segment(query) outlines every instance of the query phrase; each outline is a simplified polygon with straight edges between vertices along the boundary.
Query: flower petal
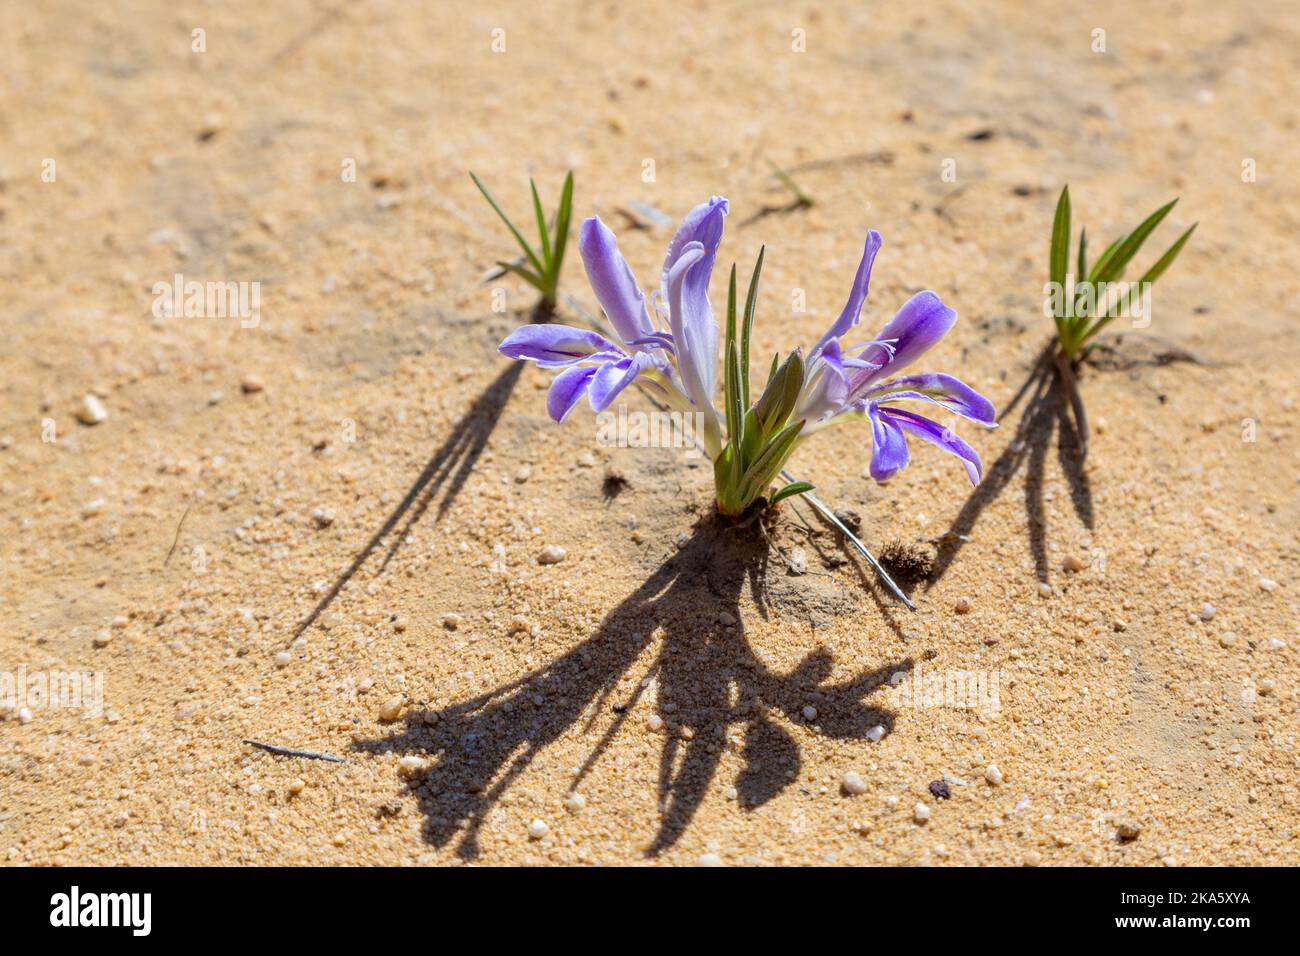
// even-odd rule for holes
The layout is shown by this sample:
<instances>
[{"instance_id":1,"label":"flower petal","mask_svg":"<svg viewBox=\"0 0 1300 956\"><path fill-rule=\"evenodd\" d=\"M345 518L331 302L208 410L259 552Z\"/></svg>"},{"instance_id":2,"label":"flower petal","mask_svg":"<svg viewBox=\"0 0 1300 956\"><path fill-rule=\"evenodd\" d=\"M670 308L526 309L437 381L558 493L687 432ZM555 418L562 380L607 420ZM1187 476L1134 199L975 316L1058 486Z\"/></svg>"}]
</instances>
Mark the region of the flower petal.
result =
<instances>
[{"instance_id":1,"label":"flower petal","mask_svg":"<svg viewBox=\"0 0 1300 956\"><path fill-rule=\"evenodd\" d=\"M709 202L698 206L689 213L670 244L663 272L663 296L669 305L670 323L678 364L686 391L694 404L704 410L712 410L716 384L718 357L718 330L708 297L708 287L729 204L723 197L713 197Z\"/></svg>"},{"instance_id":2,"label":"flower petal","mask_svg":"<svg viewBox=\"0 0 1300 956\"><path fill-rule=\"evenodd\" d=\"M933 444L960 459L965 467L972 484L978 485L982 477L982 464L978 454L952 431L927 418L902 409L892 408L879 408L880 417L887 419L899 429Z\"/></svg>"},{"instance_id":3,"label":"flower petal","mask_svg":"<svg viewBox=\"0 0 1300 956\"><path fill-rule=\"evenodd\" d=\"M880 344L872 344L858 357L869 362L882 364L882 368L863 377L857 383L857 389L905 367L943 338L958 318L956 312L944 305L935 292L923 291L913 296L885 326L877 337L877 343L883 341L892 343L892 350Z\"/></svg>"},{"instance_id":4,"label":"flower petal","mask_svg":"<svg viewBox=\"0 0 1300 956\"><path fill-rule=\"evenodd\" d=\"M841 338L858 323L863 305L867 297L872 267L876 256L883 244L881 235L873 230L868 232L862 258L857 270L847 303L840 315L809 355L816 355L830 340Z\"/></svg>"},{"instance_id":5,"label":"flower petal","mask_svg":"<svg viewBox=\"0 0 1300 956\"><path fill-rule=\"evenodd\" d=\"M959 379L943 373L926 373L896 378L879 384L867 391L863 398L879 402L893 403L902 400L925 400L936 404L961 416L989 427L996 427L996 412L991 402Z\"/></svg>"},{"instance_id":6,"label":"flower petal","mask_svg":"<svg viewBox=\"0 0 1300 956\"><path fill-rule=\"evenodd\" d=\"M584 221L580 231L579 249L588 278L596 297L614 329L626 344L653 332L646 310L645 299L626 260L619 251L614 233L595 216Z\"/></svg>"},{"instance_id":7,"label":"flower petal","mask_svg":"<svg viewBox=\"0 0 1300 956\"><path fill-rule=\"evenodd\" d=\"M556 376L548 393L547 408L551 418L558 423L562 423L585 393L597 372L597 368L577 366L566 369Z\"/></svg>"},{"instance_id":8,"label":"flower petal","mask_svg":"<svg viewBox=\"0 0 1300 956\"><path fill-rule=\"evenodd\" d=\"M632 358L608 363L598 368L587 392L592 409L599 414L611 405L620 392L633 382L641 371L653 364L653 360L645 353L637 353Z\"/></svg>"},{"instance_id":9,"label":"flower petal","mask_svg":"<svg viewBox=\"0 0 1300 956\"><path fill-rule=\"evenodd\" d=\"M505 339L497 349L501 354L513 359L532 360L542 367L555 368L568 366L585 361L618 359L625 357L625 353L614 343L595 332L562 325L545 323L529 325L519 328Z\"/></svg>"},{"instance_id":10,"label":"flower petal","mask_svg":"<svg viewBox=\"0 0 1300 956\"><path fill-rule=\"evenodd\" d=\"M905 437L901 429L878 407L871 405L866 409L872 430L873 443L870 470L872 478L879 482L887 480L906 467L909 462L909 453Z\"/></svg>"}]
</instances>

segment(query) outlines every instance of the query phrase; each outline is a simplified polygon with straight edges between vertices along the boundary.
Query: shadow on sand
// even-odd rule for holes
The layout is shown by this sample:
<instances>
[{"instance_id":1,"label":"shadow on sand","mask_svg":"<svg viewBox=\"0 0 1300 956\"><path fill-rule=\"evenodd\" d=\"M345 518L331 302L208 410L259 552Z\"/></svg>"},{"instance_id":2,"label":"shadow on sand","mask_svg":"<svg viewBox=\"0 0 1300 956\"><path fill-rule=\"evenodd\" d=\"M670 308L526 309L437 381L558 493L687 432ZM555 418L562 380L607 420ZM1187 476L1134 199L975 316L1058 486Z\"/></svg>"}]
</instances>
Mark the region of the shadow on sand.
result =
<instances>
[{"instance_id":1,"label":"shadow on sand","mask_svg":"<svg viewBox=\"0 0 1300 956\"><path fill-rule=\"evenodd\" d=\"M512 361L474 401L443 443L431 456L403 498L294 631L293 640L305 633L336 598L341 590L395 529L399 531L385 551L377 573L381 573L433 502L441 494L436 516L439 520L452 505L479 459L524 369L524 363ZM534 308L530 316L531 323L549 322L553 313L543 300Z\"/></svg>"},{"instance_id":2,"label":"shadow on sand","mask_svg":"<svg viewBox=\"0 0 1300 956\"><path fill-rule=\"evenodd\" d=\"M647 676L653 679L664 724L658 778L660 825L645 854L652 857L676 844L705 798L733 731L738 731L743 768L735 781L738 803L747 810L761 806L799 778L800 750L789 728L803 726L802 707L814 702L820 734L840 739L863 739L874 726L893 731L892 713L868 705L864 700L898 671L911 670L910 658L839 682L830 682L833 658L823 647L812 651L789 673L774 673L758 658L745 633L740 604L745 587L765 619L771 607L767 585L769 546L759 526L729 526L710 519L636 590L607 615L595 633L561 657L511 683L471 699L436 710L409 712L404 728L391 735L355 744L356 751L427 754L435 758L431 770L410 783L425 817L425 838L437 848L454 843L457 855L468 860L480 854L480 833L488 813L542 750L578 726L591 734L605 713L613 713L609 727L595 740L571 787L576 789L632 715L643 722L656 704L639 702L645 685L623 680L643 654L652 658Z\"/></svg>"},{"instance_id":3,"label":"shadow on sand","mask_svg":"<svg viewBox=\"0 0 1300 956\"><path fill-rule=\"evenodd\" d=\"M932 588L946 573L986 507L999 497L1024 464L1026 468L1024 493L1030 548L1040 582L1050 581L1046 542L1046 523L1043 494L1046 460L1056 433L1057 458L1068 482L1071 501L1080 521L1091 530L1094 526L1093 502L1078 433L1068 411L1069 402L1053 362L1053 342L1041 352L1024 383L998 418L1004 424L1024 401L1012 440L967 500L950 528L938 542L938 551L926 589Z\"/></svg>"}]
</instances>

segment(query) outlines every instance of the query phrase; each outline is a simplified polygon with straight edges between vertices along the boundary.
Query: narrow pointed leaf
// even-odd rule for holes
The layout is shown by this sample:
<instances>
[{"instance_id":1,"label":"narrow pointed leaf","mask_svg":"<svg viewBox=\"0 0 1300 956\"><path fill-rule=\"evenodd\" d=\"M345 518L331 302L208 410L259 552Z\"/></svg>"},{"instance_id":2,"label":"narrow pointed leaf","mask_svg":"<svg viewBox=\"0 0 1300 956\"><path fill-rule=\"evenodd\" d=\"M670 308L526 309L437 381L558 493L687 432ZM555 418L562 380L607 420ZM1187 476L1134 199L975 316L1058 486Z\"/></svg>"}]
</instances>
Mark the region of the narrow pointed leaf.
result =
<instances>
[{"instance_id":1,"label":"narrow pointed leaf","mask_svg":"<svg viewBox=\"0 0 1300 956\"><path fill-rule=\"evenodd\" d=\"M752 329L755 315L759 282L766 246L761 246L749 285L744 313L741 352L741 365L744 407L748 408L750 404L749 379L749 371Z\"/></svg>"},{"instance_id":2,"label":"narrow pointed leaf","mask_svg":"<svg viewBox=\"0 0 1300 956\"><path fill-rule=\"evenodd\" d=\"M510 231L538 274L544 274L546 270L532 248L499 205L491 194L474 173L470 172L471 178L489 203Z\"/></svg>"},{"instance_id":3,"label":"narrow pointed leaf","mask_svg":"<svg viewBox=\"0 0 1300 956\"><path fill-rule=\"evenodd\" d=\"M541 258L547 266L551 266L551 250L550 239L548 234L549 228L536 187L535 182L530 178L530 187L537 227L541 244Z\"/></svg>"},{"instance_id":4,"label":"narrow pointed leaf","mask_svg":"<svg viewBox=\"0 0 1300 956\"><path fill-rule=\"evenodd\" d=\"M774 505L786 498L813 490L815 486L809 482L803 481L788 484L773 494L768 503Z\"/></svg>"}]
</instances>

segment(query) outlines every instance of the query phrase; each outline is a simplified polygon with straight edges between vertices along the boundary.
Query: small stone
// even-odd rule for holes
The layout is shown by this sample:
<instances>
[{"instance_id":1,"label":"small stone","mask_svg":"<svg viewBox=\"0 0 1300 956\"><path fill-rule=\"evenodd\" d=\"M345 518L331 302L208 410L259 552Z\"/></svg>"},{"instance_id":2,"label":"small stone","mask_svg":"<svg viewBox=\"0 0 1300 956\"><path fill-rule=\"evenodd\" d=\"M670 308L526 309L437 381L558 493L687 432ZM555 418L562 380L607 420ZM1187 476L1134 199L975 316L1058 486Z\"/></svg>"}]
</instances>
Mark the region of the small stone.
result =
<instances>
[{"instance_id":1,"label":"small stone","mask_svg":"<svg viewBox=\"0 0 1300 956\"><path fill-rule=\"evenodd\" d=\"M806 550L800 547L795 547L790 554L789 566L792 573L799 575L803 575L807 573L808 567L808 560Z\"/></svg>"},{"instance_id":2,"label":"small stone","mask_svg":"<svg viewBox=\"0 0 1300 956\"><path fill-rule=\"evenodd\" d=\"M443 616L442 621L442 626L448 630L457 630L463 622L462 616L456 613L448 613Z\"/></svg>"},{"instance_id":3,"label":"small stone","mask_svg":"<svg viewBox=\"0 0 1300 956\"><path fill-rule=\"evenodd\" d=\"M406 776L413 776L419 774L424 768L424 762L422 758L416 755L406 755L399 759L399 769L402 774Z\"/></svg>"},{"instance_id":4,"label":"small stone","mask_svg":"<svg viewBox=\"0 0 1300 956\"><path fill-rule=\"evenodd\" d=\"M1258 583L1261 590L1268 592L1272 592L1276 590L1277 586L1277 582L1268 578L1261 578Z\"/></svg>"},{"instance_id":5,"label":"small stone","mask_svg":"<svg viewBox=\"0 0 1300 956\"><path fill-rule=\"evenodd\" d=\"M948 784L943 780L935 780L928 783L928 788L932 795L938 799L949 799L951 796L951 791Z\"/></svg>"},{"instance_id":6,"label":"small stone","mask_svg":"<svg viewBox=\"0 0 1300 956\"><path fill-rule=\"evenodd\" d=\"M1237 635L1232 632L1226 632L1221 634L1218 640L1221 647L1225 648L1229 648L1235 645L1237 640Z\"/></svg>"},{"instance_id":7,"label":"small stone","mask_svg":"<svg viewBox=\"0 0 1300 956\"><path fill-rule=\"evenodd\" d=\"M1068 572L1076 573L1084 570L1087 566L1086 562L1077 555L1071 554L1064 559L1063 566L1064 570Z\"/></svg>"},{"instance_id":8,"label":"small stone","mask_svg":"<svg viewBox=\"0 0 1300 956\"><path fill-rule=\"evenodd\" d=\"M314 522L318 528L324 528L329 526L335 521L335 515L331 510L321 507L317 507L312 510L311 515Z\"/></svg>"},{"instance_id":9,"label":"small stone","mask_svg":"<svg viewBox=\"0 0 1300 956\"><path fill-rule=\"evenodd\" d=\"M1202 620L1207 622L1213 619L1216 613L1215 607L1209 603L1204 603L1199 611L1199 615Z\"/></svg>"},{"instance_id":10,"label":"small stone","mask_svg":"<svg viewBox=\"0 0 1300 956\"><path fill-rule=\"evenodd\" d=\"M1276 690L1276 682L1272 679L1262 679L1258 685L1258 693L1263 696L1271 695Z\"/></svg>"},{"instance_id":11,"label":"small stone","mask_svg":"<svg viewBox=\"0 0 1300 956\"><path fill-rule=\"evenodd\" d=\"M527 832L530 840L539 840L546 836L549 831L548 825L542 819L535 819L529 824Z\"/></svg>"},{"instance_id":12,"label":"small stone","mask_svg":"<svg viewBox=\"0 0 1300 956\"><path fill-rule=\"evenodd\" d=\"M1141 826L1138 821L1130 819L1125 819L1116 822L1116 832L1119 839L1126 842L1136 839L1140 834L1141 830Z\"/></svg>"},{"instance_id":13,"label":"small stone","mask_svg":"<svg viewBox=\"0 0 1300 956\"><path fill-rule=\"evenodd\" d=\"M1038 589L1040 596L1044 598L1051 597L1053 593L1053 588L1051 584L1047 582L1039 582Z\"/></svg>"},{"instance_id":14,"label":"small stone","mask_svg":"<svg viewBox=\"0 0 1300 956\"><path fill-rule=\"evenodd\" d=\"M678 729L678 736L682 739L688 741L694 739L695 734L693 729L689 726L683 725Z\"/></svg>"},{"instance_id":15,"label":"small stone","mask_svg":"<svg viewBox=\"0 0 1300 956\"><path fill-rule=\"evenodd\" d=\"M913 818L917 824L924 824L930 820L931 816L931 810L926 804L919 802L913 807Z\"/></svg>"},{"instance_id":16,"label":"small stone","mask_svg":"<svg viewBox=\"0 0 1300 956\"><path fill-rule=\"evenodd\" d=\"M964 614L969 613L973 606L973 600L967 596L960 596L955 603L954 608L957 613Z\"/></svg>"},{"instance_id":17,"label":"small stone","mask_svg":"<svg viewBox=\"0 0 1300 956\"><path fill-rule=\"evenodd\" d=\"M288 793L292 795L300 794L305 789L306 783L300 778L294 778L287 786Z\"/></svg>"},{"instance_id":18,"label":"small stone","mask_svg":"<svg viewBox=\"0 0 1300 956\"><path fill-rule=\"evenodd\" d=\"M400 716L405 705L405 699L400 695L395 695L384 702L379 709L379 720L386 722L390 722L395 720Z\"/></svg>"},{"instance_id":19,"label":"small stone","mask_svg":"<svg viewBox=\"0 0 1300 956\"><path fill-rule=\"evenodd\" d=\"M100 513L106 505L106 500L103 498L98 498L86 503L82 508L82 515L87 518L92 517Z\"/></svg>"},{"instance_id":20,"label":"small stone","mask_svg":"<svg viewBox=\"0 0 1300 956\"><path fill-rule=\"evenodd\" d=\"M90 392L83 396L82 402L76 413L78 420L87 425L96 425L105 421L108 416L107 410L99 398Z\"/></svg>"},{"instance_id":21,"label":"small stone","mask_svg":"<svg viewBox=\"0 0 1300 956\"><path fill-rule=\"evenodd\" d=\"M1268 639L1267 646L1269 650L1277 651L1286 647L1286 643L1284 640L1274 637Z\"/></svg>"},{"instance_id":22,"label":"small stone","mask_svg":"<svg viewBox=\"0 0 1300 956\"><path fill-rule=\"evenodd\" d=\"M32 711L28 707L23 707L18 710L17 714L19 722L24 725L29 723L34 719Z\"/></svg>"},{"instance_id":23,"label":"small stone","mask_svg":"<svg viewBox=\"0 0 1300 956\"><path fill-rule=\"evenodd\" d=\"M854 771L848 771L843 776L841 780L841 787L844 792L849 795L859 795L866 792L867 786L859 774Z\"/></svg>"},{"instance_id":24,"label":"small stone","mask_svg":"<svg viewBox=\"0 0 1300 956\"><path fill-rule=\"evenodd\" d=\"M994 786L1001 786L1004 781L1004 777L1001 771L996 764L989 764L984 773L985 780L990 784Z\"/></svg>"},{"instance_id":25,"label":"small stone","mask_svg":"<svg viewBox=\"0 0 1300 956\"><path fill-rule=\"evenodd\" d=\"M243 378L240 386L243 393L248 394L252 394L260 392L264 390L264 384L259 377L252 375L248 375Z\"/></svg>"},{"instance_id":26,"label":"small stone","mask_svg":"<svg viewBox=\"0 0 1300 956\"><path fill-rule=\"evenodd\" d=\"M565 559L567 552L564 548L556 545L548 545L542 549L537 559L539 564L548 565L557 564Z\"/></svg>"},{"instance_id":27,"label":"small stone","mask_svg":"<svg viewBox=\"0 0 1300 956\"><path fill-rule=\"evenodd\" d=\"M1126 631L1128 627L1127 623L1124 619L1116 618L1112 623L1113 631L1122 633Z\"/></svg>"},{"instance_id":28,"label":"small stone","mask_svg":"<svg viewBox=\"0 0 1300 956\"><path fill-rule=\"evenodd\" d=\"M705 853L698 858L698 865L702 867L722 867L723 863L719 855L715 853Z\"/></svg>"},{"instance_id":29,"label":"small stone","mask_svg":"<svg viewBox=\"0 0 1300 956\"><path fill-rule=\"evenodd\" d=\"M718 614L718 622L722 625L727 627L734 626L737 622L737 618L729 612L724 610Z\"/></svg>"},{"instance_id":30,"label":"small stone","mask_svg":"<svg viewBox=\"0 0 1300 956\"><path fill-rule=\"evenodd\" d=\"M885 728L881 725L876 725L869 730L866 735L867 739L874 743L880 742L886 734Z\"/></svg>"},{"instance_id":31,"label":"small stone","mask_svg":"<svg viewBox=\"0 0 1300 956\"><path fill-rule=\"evenodd\" d=\"M1036 850L1032 850L1027 852L1023 858L1023 865L1027 867L1037 867L1041 865L1042 861L1042 854Z\"/></svg>"},{"instance_id":32,"label":"small stone","mask_svg":"<svg viewBox=\"0 0 1300 956\"><path fill-rule=\"evenodd\" d=\"M513 480L520 485L527 482L531 476L531 468L527 466L522 466L516 473Z\"/></svg>"},{"instance_id":33,"label":"small stone","mask_svg":"<svg viewBox=\"0 0 1300 956\"><path fill-rule=\"evenodd\" d=\"M656 732L660 731L664 725L663 719L657 714L651 714L647 720L647 724L650 730Z\"/></svg>"},{"instance_id":34,"label":"small stone","mask_svg":"<svg viewBox=\"0 0 1300 956\"><path fill-rule=\"evenodd\" d=\"M125 629L129 625L129 620L126 616L118 615L113 618L110 622L110 628L117 630Z\"/></svg>"},{"instance_id":35,"label":"small stone","mask_svg":"<svg viewBox=\"0 0 1300 956\"><path fill-rule=\"evenodd\" d=\"M586 799L581 793L573 792L566 798L565 807L568 812L575 814L580 812L586 807Z\"/></svg>"},{"instance_id":36,"label":"small stone","mask_svg":"<svg viewBox=\"0 0 1300 956\"><path fill-rule=\"evenodd\" d=\"M113 640L113 634L108 630L100 630L93 639L93 645L97 648L101 648L107 646Z\"/></svg>"},{"instance_id":37,"label":"small stone","mask_svg":"<svg viewBox=\"0 0 1300 956\"><path fill-rule=\"evenodd\" d=\"M810 721L815 720L818 715L816 707L809 705L805 705L802 709L802 714L805 720Z\"/></svg>"},{"instance_id":38,"label":"small stone","mask_svg":"<svg viewBox=\"0 0 1300 956\"><path fill-rule=\"evenodd\" d=\"M279 651L275 656L275 667L288 667L293 661L293 655L286 651Z\"/></svg>"}]
</instances>

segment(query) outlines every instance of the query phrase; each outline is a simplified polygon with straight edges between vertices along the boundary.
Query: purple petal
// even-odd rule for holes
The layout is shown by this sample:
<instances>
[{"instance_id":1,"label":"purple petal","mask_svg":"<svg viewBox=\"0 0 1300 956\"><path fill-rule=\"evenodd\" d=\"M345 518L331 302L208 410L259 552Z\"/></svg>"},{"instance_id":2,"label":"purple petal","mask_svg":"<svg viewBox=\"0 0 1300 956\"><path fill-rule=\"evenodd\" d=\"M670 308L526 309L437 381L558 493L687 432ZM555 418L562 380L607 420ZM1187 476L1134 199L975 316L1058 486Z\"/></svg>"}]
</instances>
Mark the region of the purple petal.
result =
<instances>
[{"instance_id":1,"label":"purple petal","mask_svg":"<svg viewBox=\"0 0 1300 956\"><path fill-rule=\"evenodd\" d=\"M712 407L717 372L718 330L708 297L708 288L717 250L722 238L724 219L730 206L723 197L713 197L709 202L698 206L689 213L670 244L663 272L663 296L669 304L670 322L679 367L688 396L699 407Z\"/></svg>"},{"instance_id":2,"label":"purple petal","mask_svg":"<svg viewBox=\"0 0 1300 956\"><path fill-rule=\"evenodd\" d=\"M874 230L868 232L862 258L857 270L847 303L839 317L817 344L812 354L823 348L830 340L841 338L858 323L862 307L867 297L872 267L875 259L883 243L881 235Z\"/></svg>"},{"instance_id":3,"label":"purple petal","mask_svg":"<svg viewBox=\"0 0 1300 956\"><path fill-rule=\"evenodd\" d=\"M873 405L868 407L868 416L872 429L873 442L870 472L873 479L879 482L887 480L906 467L909 462L909 454L905 436L899 427L880 409Z\"/></svg>"},{"instance_id":4,"label":"purple petal","mask_svg":"<svg viewBox=\"0 0 1300 956\"><path fill-rule=\"evenodd\" d=\"M989 427L996 427L996 415L994 407L989 400L955 377L941 373L927 373L896 378L873 387L862 397L868 400L892 403L902 400L922 400L929 401L966 418Z\"/></svg>"},{"instance_id":5,"label":"purple petal","mask_svg":"<svg viewBox=\"0 0 1300 956\"><path fill-rule=\"evenodd\" d=\"M978 454L952 431L927 418L905 410L893 408L886 409L880 408L879 413L882 418L887 418L898 428L935 445L962 460L972 484L978 485L982 477L982 464Z\"/></svg>"},{"instance_id":6,"label":"purple petal","mask_svg":"<svg viewBox=\"0 0 1300 956\"><path fill-rule=\"evenodd\" d=\"M944 305L937 295L930 291L923 291L912 297L885 326L877 337L877 341L891 342L893 351L880 344L869 345L859 357L870 362L882 364L883 368L868 375L858 382L859 388L868 382L877 380L887 373L892 374L908 365L943 338L956 321L957 313Z\"/></svg>"},{"instance_id":7,"label":"purple petal","mask_svg":"<svg viewBox=\"0 0 1300 956\"><path fill-rule=\"evenodd\" d=\"M644 353L638 353L631 358L605 364L598 368L588 391L588 395L592 409L599 414L611 405L620 392L635 380L638 374L653 363L652 359Z\"/></svg>"},{"instance_id":8,"label":"purple petal","mask_svg":"<svg viewBox=\"0 0 1300 956\"><path fill-rule=\"evenodd\" d=\"M584 221L580 231L579 248L589 280L596 297L613 327L624 342L630 342L653 331L646 310L645 299L626 260L619 251L615 234L595 216Z\"/></svg>"},{"instance_id":9,"label":"purple petal","mask_svg":"<svg viewBox=\"0 0 1300 956\"><path fill-rule=\"evenodd\" d=\"M556 324L534 324L519 328L500 344L498 351L509 358L535 361L540 367L565 367L578 362L600 359L618 359L626 356L617 345L595 332Z\"/></svg>"},{"instance_id":10,"label":"purple petal","mask_svg":"<svg viewBox=\"0 0 1300 956\"><path fill-rule=\"evenodd\" d=\"M563 422L578 402L587 391L592 379L596 375L597 369L592 367L571 367L558 374L552 384L547 396L547 408L551 418L558 423Z\"/></svg>"}]
</instances>

